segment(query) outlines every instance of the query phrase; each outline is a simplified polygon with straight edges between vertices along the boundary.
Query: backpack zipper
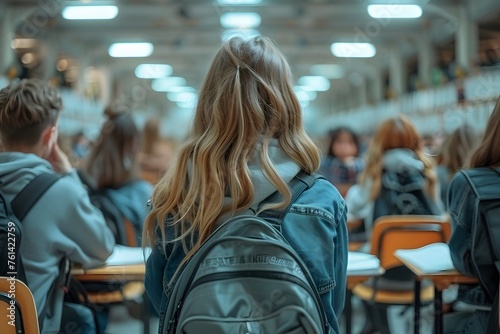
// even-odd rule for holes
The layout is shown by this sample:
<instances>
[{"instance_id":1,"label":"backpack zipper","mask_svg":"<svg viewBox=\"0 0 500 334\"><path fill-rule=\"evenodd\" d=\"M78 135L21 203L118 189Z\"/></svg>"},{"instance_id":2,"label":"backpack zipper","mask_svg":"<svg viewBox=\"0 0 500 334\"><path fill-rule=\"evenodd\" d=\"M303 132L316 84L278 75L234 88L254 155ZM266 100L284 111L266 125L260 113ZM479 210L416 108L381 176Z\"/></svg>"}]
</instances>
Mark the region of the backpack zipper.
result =
<instances>
[{"instance_id":1,"label":"backpack zipper","mask_svg":"<svg viewBox=\"0 0 500 334\"><path fill-rule=\"evenodd\" d=\"M252 270L250 271L227 272L221 273L216 273L207 275L195 281L192 285L189 290L192 290L198 286L207 283L218 280L226 280L234 278L248 277L259 278L266 278L280 280L285 280L297 284L309 292L309 293L314 294L311 288L301 280L294 276L290 274L275 271L257 270Z\"/></svg>"}]
</instances>

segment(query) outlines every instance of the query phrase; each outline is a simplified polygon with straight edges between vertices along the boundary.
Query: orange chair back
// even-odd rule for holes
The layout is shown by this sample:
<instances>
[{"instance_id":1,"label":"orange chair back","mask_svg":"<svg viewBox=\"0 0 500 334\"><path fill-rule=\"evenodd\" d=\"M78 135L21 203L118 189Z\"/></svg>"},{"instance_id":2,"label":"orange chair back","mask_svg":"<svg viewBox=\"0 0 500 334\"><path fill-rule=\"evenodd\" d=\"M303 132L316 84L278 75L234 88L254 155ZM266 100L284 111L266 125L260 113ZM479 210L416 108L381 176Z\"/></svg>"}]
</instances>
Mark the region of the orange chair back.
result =
<instances>
[{"instance_id":1,"label":"orange chair back","mask_svg":"<svg viewBox=\"0 0 500 334\"><path fill-rule=\"evenodd\" d=\"M402 265L401 261L394 257L394 252L398 249L415 249L433 243L442 242L446 243L449 239L451 235L451 229L449 221L439 216L398 215L379 217L374 223L370 253L376 255L379 259L382 267L387 270Z\"/></svg>"},{"instance_id":2,"label":"orange chair back","mask_svg":"<svg viewBox=\"0 0 500 334\"><path fill-rule=\"evenodd\" d=\"M11 334L19 333L15 330L21 328L24 330L23 334L39 334L39 330L37 312L35 302L32 294L30 290L22 281L5 277L0 277L0 326L2 334Z\"/></svg>"}]
</instances>

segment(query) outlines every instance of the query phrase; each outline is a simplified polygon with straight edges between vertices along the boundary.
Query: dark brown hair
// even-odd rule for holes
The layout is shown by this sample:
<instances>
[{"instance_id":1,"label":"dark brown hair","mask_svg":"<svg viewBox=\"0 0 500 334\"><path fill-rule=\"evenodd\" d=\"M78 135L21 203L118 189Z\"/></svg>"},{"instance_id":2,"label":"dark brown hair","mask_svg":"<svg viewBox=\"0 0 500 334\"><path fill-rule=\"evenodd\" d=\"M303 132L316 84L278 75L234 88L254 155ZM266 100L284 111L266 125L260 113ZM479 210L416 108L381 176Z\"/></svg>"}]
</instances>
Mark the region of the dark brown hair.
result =
<instances>
[{"instance_id":1,"label":"dark brown hair","mask_svg":"<svg viewBox=\"0 0 500 334\"><path fill-rule=\"evenodd\" d=\"M57 91L46 82L36 79L25 79L12 84L0 90L0 128L1 140L5 145L16 144L20 144L32 146L38 142L43 131L47 126L56 124L59 113L62 108L62 101Z\"/></svg>"},{"instance_id":2,"label":"dark brown hair","mask_svg":"<svg viewBox=\"0 0 500 334\"><path fill-rule=\"evenodd\" d=\"M330 139L330 143L328 151L328 156L334 158L336 157L334 152L333 151L333 147L334 143L338 140L339 136L343 133L347 133L352 139L356 147L357 152L355 156L359 156L360 147L359 142L359 140L357 134L351 129L350 128L341 126L330 131L329 134Z\"/></svg>"},{"instance_id":3,"label":"dark brown hair","mask_svg":"<svg viewBox=\"0 0 500 334\"><path fill-rule=\"evenodd\" d=\"M140 134L129 112L113 112L111 108L107 108L105 112L108 118L106 122L102 126L100 135L95 145L90 153L86 166L86 171L93 180L98 189L109 187L114 188L118 188L129 182L138 178L139 174L139 169L137 156L140 148Z\"/></svg>"}]
</instances>

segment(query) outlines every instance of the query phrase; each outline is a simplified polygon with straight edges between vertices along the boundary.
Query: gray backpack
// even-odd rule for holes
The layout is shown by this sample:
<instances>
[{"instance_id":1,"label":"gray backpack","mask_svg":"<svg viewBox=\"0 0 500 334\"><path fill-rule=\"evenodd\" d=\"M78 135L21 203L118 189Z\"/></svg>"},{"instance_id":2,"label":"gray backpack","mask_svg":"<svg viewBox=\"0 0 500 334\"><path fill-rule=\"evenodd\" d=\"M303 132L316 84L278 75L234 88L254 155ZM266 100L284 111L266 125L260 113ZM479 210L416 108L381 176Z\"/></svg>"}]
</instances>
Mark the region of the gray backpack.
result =
<instances>
[{"instance_id":1,"label":"gray backpack","mask_svg":"<svg viewBox=\"0 0 500 334\"><path fill-rule=\"evenodd\" d=\"M313 280L305 264L280 233L280 223L291 205L283 211L266 210L259 216L236 216L224 223L206 240L202 246L186 265L176 283L160 327L160 333L170 334L177 333L193 334L198 333L266 333L279 334L283 333L298 334L302 333L315 334L329 332L321 301ZM292 204L303 191L313 185L318 175L310 175L301 172L288 184L292 189ZM282 195L276 192L262 203L273 202Z\"/></svg>"},{"instance_id":2,"label":"gray backpack","mask_svg":"<svg viewBox=\"0 0 500 334\"><path fill-rule=\"evenodd\" d=\"M477 198L476 203L475 212L478 219L472 226L472 231L471 260L476 275L480 282L481 286L492 306L492 309L489 316L488 333L497 333L498 327L498 313L500 257L500 213L500 173L498 169L484 167L461 171L465 176L472 187Z\"/></svg>"}]
</instances>

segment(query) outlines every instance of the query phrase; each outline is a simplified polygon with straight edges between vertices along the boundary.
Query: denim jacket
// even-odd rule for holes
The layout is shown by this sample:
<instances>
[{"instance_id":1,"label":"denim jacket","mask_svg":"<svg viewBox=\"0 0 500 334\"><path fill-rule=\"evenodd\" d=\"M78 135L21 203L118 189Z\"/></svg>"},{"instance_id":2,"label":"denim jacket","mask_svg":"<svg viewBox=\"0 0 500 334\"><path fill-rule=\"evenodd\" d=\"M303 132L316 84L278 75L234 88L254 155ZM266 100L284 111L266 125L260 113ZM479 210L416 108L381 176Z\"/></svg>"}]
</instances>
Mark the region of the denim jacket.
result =
<instances>
[{"instance_id":1,"label":"denim jacket","mask_svg":"<svg viewBox=\"0 0 500 334\"><path fill-rule=\"evenodd\" d=\"M477 276L472 264L471 253L471 249L473 236L472 233L474 225L478 223L478 214L476 214L476 202L477 196L472 186L467 178L462 172L457 172L450 183L447 195L448 209L451 218L452 226L452 234L449 245L452 261L457 270L463 273L473 276ZM491 306L483 290L479 285L475 286L460 286L458 295L458 299L466 303L481 306ZM498 187L498 175L496 180L492 182L490 191L495 192L500 191Z\"/></svg>"},{"instance_id":2,"label":"denim jacket","mask_svg":"<svg viewBox=\"0 0 500 334\"><path fill-rule=\"evenodd\" d=\"M347 211L344 201L336 189L327 181L322 179L317 181L311 188L303 192L291 207L282 224L282 234L303 259L311 273L321 298L325 311L327 321L334 333L339 333L338 319L344 307L346 284L346 273L348 244L346 223ZM156 310L163 316L175 282L169 283L185 254L180 242L167 244L165 251L159 240L147 262L145 287ZM167 238L173 237L173 232L171 228L167 228ZM164 319L160 319L161 325Z\"/></svg>"}]
</instances>

